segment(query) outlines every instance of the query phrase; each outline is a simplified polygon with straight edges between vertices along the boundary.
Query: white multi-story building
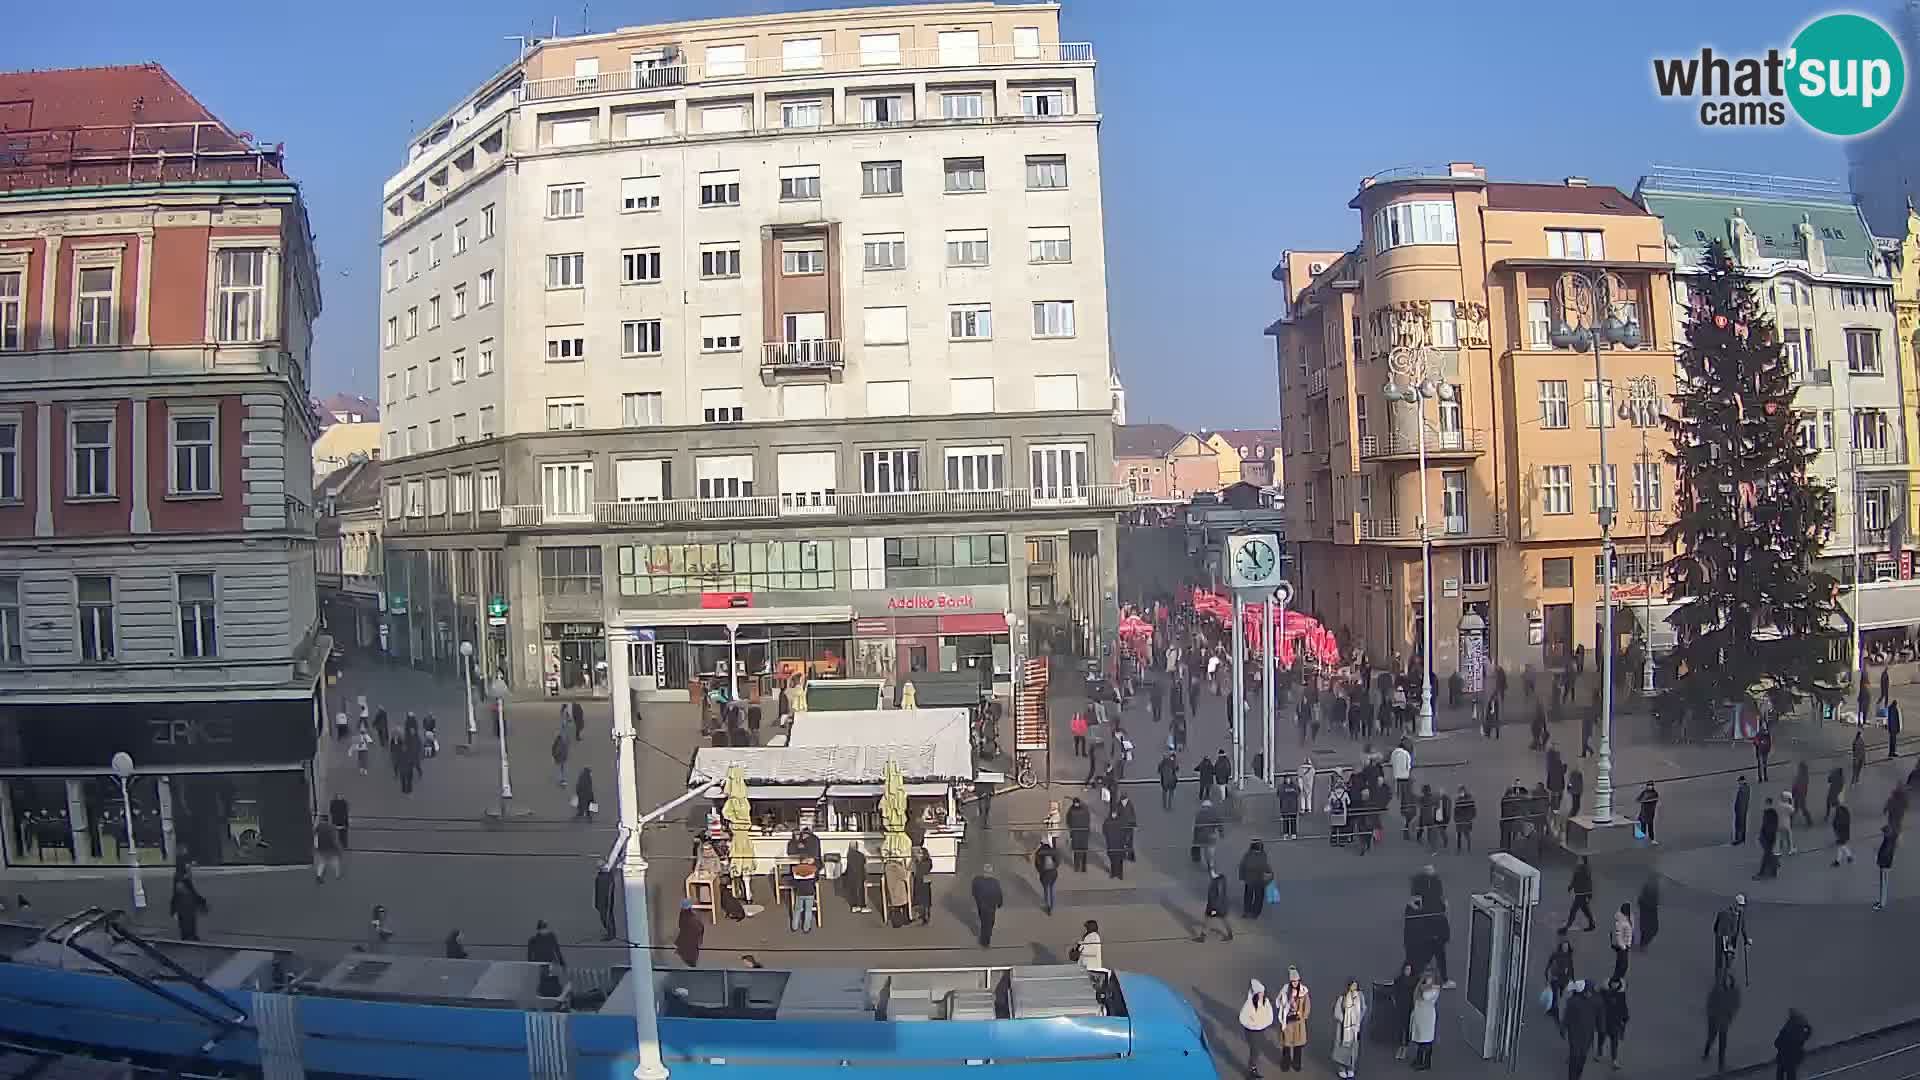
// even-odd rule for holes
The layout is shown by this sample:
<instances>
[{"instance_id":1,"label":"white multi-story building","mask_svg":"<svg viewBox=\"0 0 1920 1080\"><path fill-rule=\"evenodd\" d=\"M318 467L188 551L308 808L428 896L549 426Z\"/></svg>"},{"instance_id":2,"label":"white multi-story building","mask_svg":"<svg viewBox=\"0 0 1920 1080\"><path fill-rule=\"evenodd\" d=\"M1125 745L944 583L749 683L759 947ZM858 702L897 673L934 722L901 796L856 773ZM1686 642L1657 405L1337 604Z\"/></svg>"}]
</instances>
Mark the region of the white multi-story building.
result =
<instances>
[{"instance_id":1,"label":"white multi-story building","mask_svg":"<svg viewBox=\"0 0 1920 1080\"><path fill-rule=\"evenodd\" d=\"M387 189L383 224L382 405L390 644L417 662L444 662L477 638L489 667L556 692L604 692L604 622L652 625L659 648L634 650L635 669L675 693L703 675L793 670L870 674L1008 666L1042 637L1093 647L1114 627L1114 513L1124 495L1109 484L1112 407L1092 46L1059 42L1057 4L958 3L705 20L539 42L419 137ZM1050 566L1067 551L1070 586L1026 575L1027 558Z\"/></svg>"}]
</instances>

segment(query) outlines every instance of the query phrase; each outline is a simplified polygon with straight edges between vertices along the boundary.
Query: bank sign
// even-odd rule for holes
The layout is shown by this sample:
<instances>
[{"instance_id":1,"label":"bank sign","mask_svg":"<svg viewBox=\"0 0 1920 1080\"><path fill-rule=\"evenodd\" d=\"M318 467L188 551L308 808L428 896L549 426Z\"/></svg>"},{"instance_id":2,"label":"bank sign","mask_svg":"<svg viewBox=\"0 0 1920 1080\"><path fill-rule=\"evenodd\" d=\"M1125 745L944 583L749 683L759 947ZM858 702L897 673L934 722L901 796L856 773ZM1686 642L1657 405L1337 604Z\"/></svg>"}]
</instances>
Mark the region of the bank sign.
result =
<instances>
[{"instance_id":1,"label":"bank sign","mask_svg":"<svg viewBox=\"0 0 1920 1080\"><path fill-rule=\"evenodd\" d=\"M1814 131L1839 139L1872 133L1895 114L1905 94L1906 59L1897 38L1877 20L1855 13L1830 13L1808 22L1785 49L1775 47L1759 55L1727 56L1705 46L1696 54L1655 58L1651 63L1657 95L1696 104L1701 125L1716 128L1782 127L1792 115Z\"/></svg>"}]
</instances>

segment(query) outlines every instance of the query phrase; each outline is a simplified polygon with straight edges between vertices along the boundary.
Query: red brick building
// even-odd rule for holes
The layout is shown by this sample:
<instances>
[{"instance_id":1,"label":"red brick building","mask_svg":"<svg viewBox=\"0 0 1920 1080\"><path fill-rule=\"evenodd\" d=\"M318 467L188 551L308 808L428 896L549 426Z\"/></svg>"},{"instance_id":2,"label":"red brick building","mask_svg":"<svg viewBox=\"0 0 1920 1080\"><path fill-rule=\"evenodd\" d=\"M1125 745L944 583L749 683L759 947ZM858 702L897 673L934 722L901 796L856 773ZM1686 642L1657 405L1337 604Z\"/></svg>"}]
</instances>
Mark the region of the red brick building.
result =
<instances>
[{"instance_id":1,"label":"red brick building","mask_svg":"<svg viewBox=\"0 0 1920 1080\"><path fill-rule=\"evenodd\" d=\"M298 187L284 170L281 152L225 125L159 66L0 73L0 848L8 865L124 864L127 827L109 763L117 751L133 756L132 833L143 862L167 863L182 855L206 864L303 860L318 781L312 759L326 641L317 628L310 446L315 432L308 387L311 328L321 304L313 242Z\"/></svg>"}]
</instances>

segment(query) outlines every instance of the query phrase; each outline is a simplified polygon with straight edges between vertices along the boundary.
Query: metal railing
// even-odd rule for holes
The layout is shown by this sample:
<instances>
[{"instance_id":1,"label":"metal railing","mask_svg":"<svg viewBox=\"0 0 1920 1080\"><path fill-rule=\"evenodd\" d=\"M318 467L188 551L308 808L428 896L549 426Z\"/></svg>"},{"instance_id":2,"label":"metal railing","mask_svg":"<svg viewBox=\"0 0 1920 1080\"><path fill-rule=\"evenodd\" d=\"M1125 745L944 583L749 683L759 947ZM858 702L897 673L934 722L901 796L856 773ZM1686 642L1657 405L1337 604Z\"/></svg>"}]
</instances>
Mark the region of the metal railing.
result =
<instances>
[{"instance_id":1,"label":"metal railing","mask_svg":"<svg viewBox=\"0 0 1920 1080\"><path fill-rule=\"evenodd\" d=\"M1854 461L1857 466L1867 468L1904 465L1906 461L1905 447L1896 441L1880 447L1856 447L1853 452Z\"/></svg>"},{"instance_id":2,"label":"metal railing","mask_svg":"<svg viewBox=\"0 0 1920 1080\"><path fill-rule=\"evenodd\" d=\"M1425 452L1430 458L1438 456L1477 455L1485 450L1485 431L1478 429L1464 429L1449 431L1429 431L1426 438ZM1395 431L1384 435L1369 435L1361 438L1361 459L1368 460L1395 458L1417 458L1420 452L1419 435Z\"/></svg>"},{"instance_id":3,"label":"metal railing","mask_svg":"<svg viewBox=\"0 0 1920 1080\"><path fill-rule=\"evenodd\" d=\"M1008 513L1050 509L1117 510L1133 506L1134 494L1123 485L1088 485L1047 490L999 489L988 491L946 491L762 495L717 499L675 499L594 503L590 513L550 512L540 505L503 506L500 511L500 527L508 529L581 525L642 528L696 526L705 523L776 519L785 516L831 516L852 519L867 519Z\"/></svg>"},{"instance_id":4,"label":"metal railing","mask_svg":"<svg viewBox=\"0 0 1920 1080\"><path fill-rule=\"evenodd\" d=\"M1503 511L1494 511L1481 515L1439 515L1434 519L1429 535L1432 540L1439 541L1466 538L1497 538L1505 535L1505 516ZM1361 540L1380 540L1411 541L1419 539L1418 522L1414 519L1403 519L1397 516L1371 517L1359 517L1358 535Z\"/></svg>"},{"instance_id":5,"label":"metal railing","mask_svg":"<svg viewBox=\"0 0 1920 1080\"><path fill-rule=\"evenodd\" d=\"M47 187L90 186L141 182L156 183L266 178L269 170L279 170L282 148L257 145L216 121L181 121L13 130L0 132L0 190L27 190Z\"/></svg>"},{"instance_id":6,"label":"metal railing","mask_svg":"<svg viewBox=\"0 0 1920 1080\"><path fill-rule=\"evenodd\" d=\"M776 370L808 370L841 369L844 365L840 339L804 339L796 341L768 342L763 344L762 368Z\"/></svg>"},{"instance_id":7,"label":"metal railing","mask_svg":"<svg viewBox=\"0 0 1920 1080\"><path fill-rule=\"evenodd\" d=\"M670 87L696 82L912 69L1020 65L1085 64L1094 62L1092 43L1087 42L1064 42L1022 47L1009 43L987 44L971 49L944 49L934 46L899 49L897 55L854 52L829 53L813 58L790 58L783 55L757 57L716 63L681 61L677 63L588 76L574 75L527 81L523 91L526 100L550 100L577 96Z\"/></svg>"},{"instance_id":8,"label":"metal railing","mask_svg":"<svg viewBox=\"0 0 1920 1080\"><path fill-rule=\"evenodd\" d=\"M1830 385L1832 381L1832 373L1829 367L1821 366L1809 368L1793 368L1790 373L1790 380L1796 385Z\"/></svg>"}]
</instances>

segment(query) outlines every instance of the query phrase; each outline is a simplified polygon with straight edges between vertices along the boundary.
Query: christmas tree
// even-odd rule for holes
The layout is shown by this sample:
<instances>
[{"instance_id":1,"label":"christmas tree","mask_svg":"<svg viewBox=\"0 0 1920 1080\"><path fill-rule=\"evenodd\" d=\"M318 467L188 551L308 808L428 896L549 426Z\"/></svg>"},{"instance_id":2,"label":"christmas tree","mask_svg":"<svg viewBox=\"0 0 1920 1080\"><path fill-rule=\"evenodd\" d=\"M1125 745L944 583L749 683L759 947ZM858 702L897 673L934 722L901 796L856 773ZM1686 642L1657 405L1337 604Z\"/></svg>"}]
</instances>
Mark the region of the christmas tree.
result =
<instances>
[{"instance_id":1,"label":"christmas tree","mask_svg":"<svg viewBox=\"0 0 1920 1080\"><path fill-rule=\"evenodd\" d=\"M1664 419L1676 447L1670 455L1677 468L1676 520L1666 534L1678 553L1669 567L1668 595L1679 607L1668 617L1678 643L1666 660L1658 711L1664 726L1683 722L1697 735L1725 716L1724 707L1766 696L1782 707L1835 680L1841 663L1829 658L1832 636L1838 628L1836 580L1813 565L1833 529L1835 510L1831 486L1807 474L1815 452L1804 443L1793 403L1795 389L1774 324L1722 244L1713 243L1692 286L1679 362L1683 376L1674 396L1678 414Z\"/></svg>"}]
</instances>

